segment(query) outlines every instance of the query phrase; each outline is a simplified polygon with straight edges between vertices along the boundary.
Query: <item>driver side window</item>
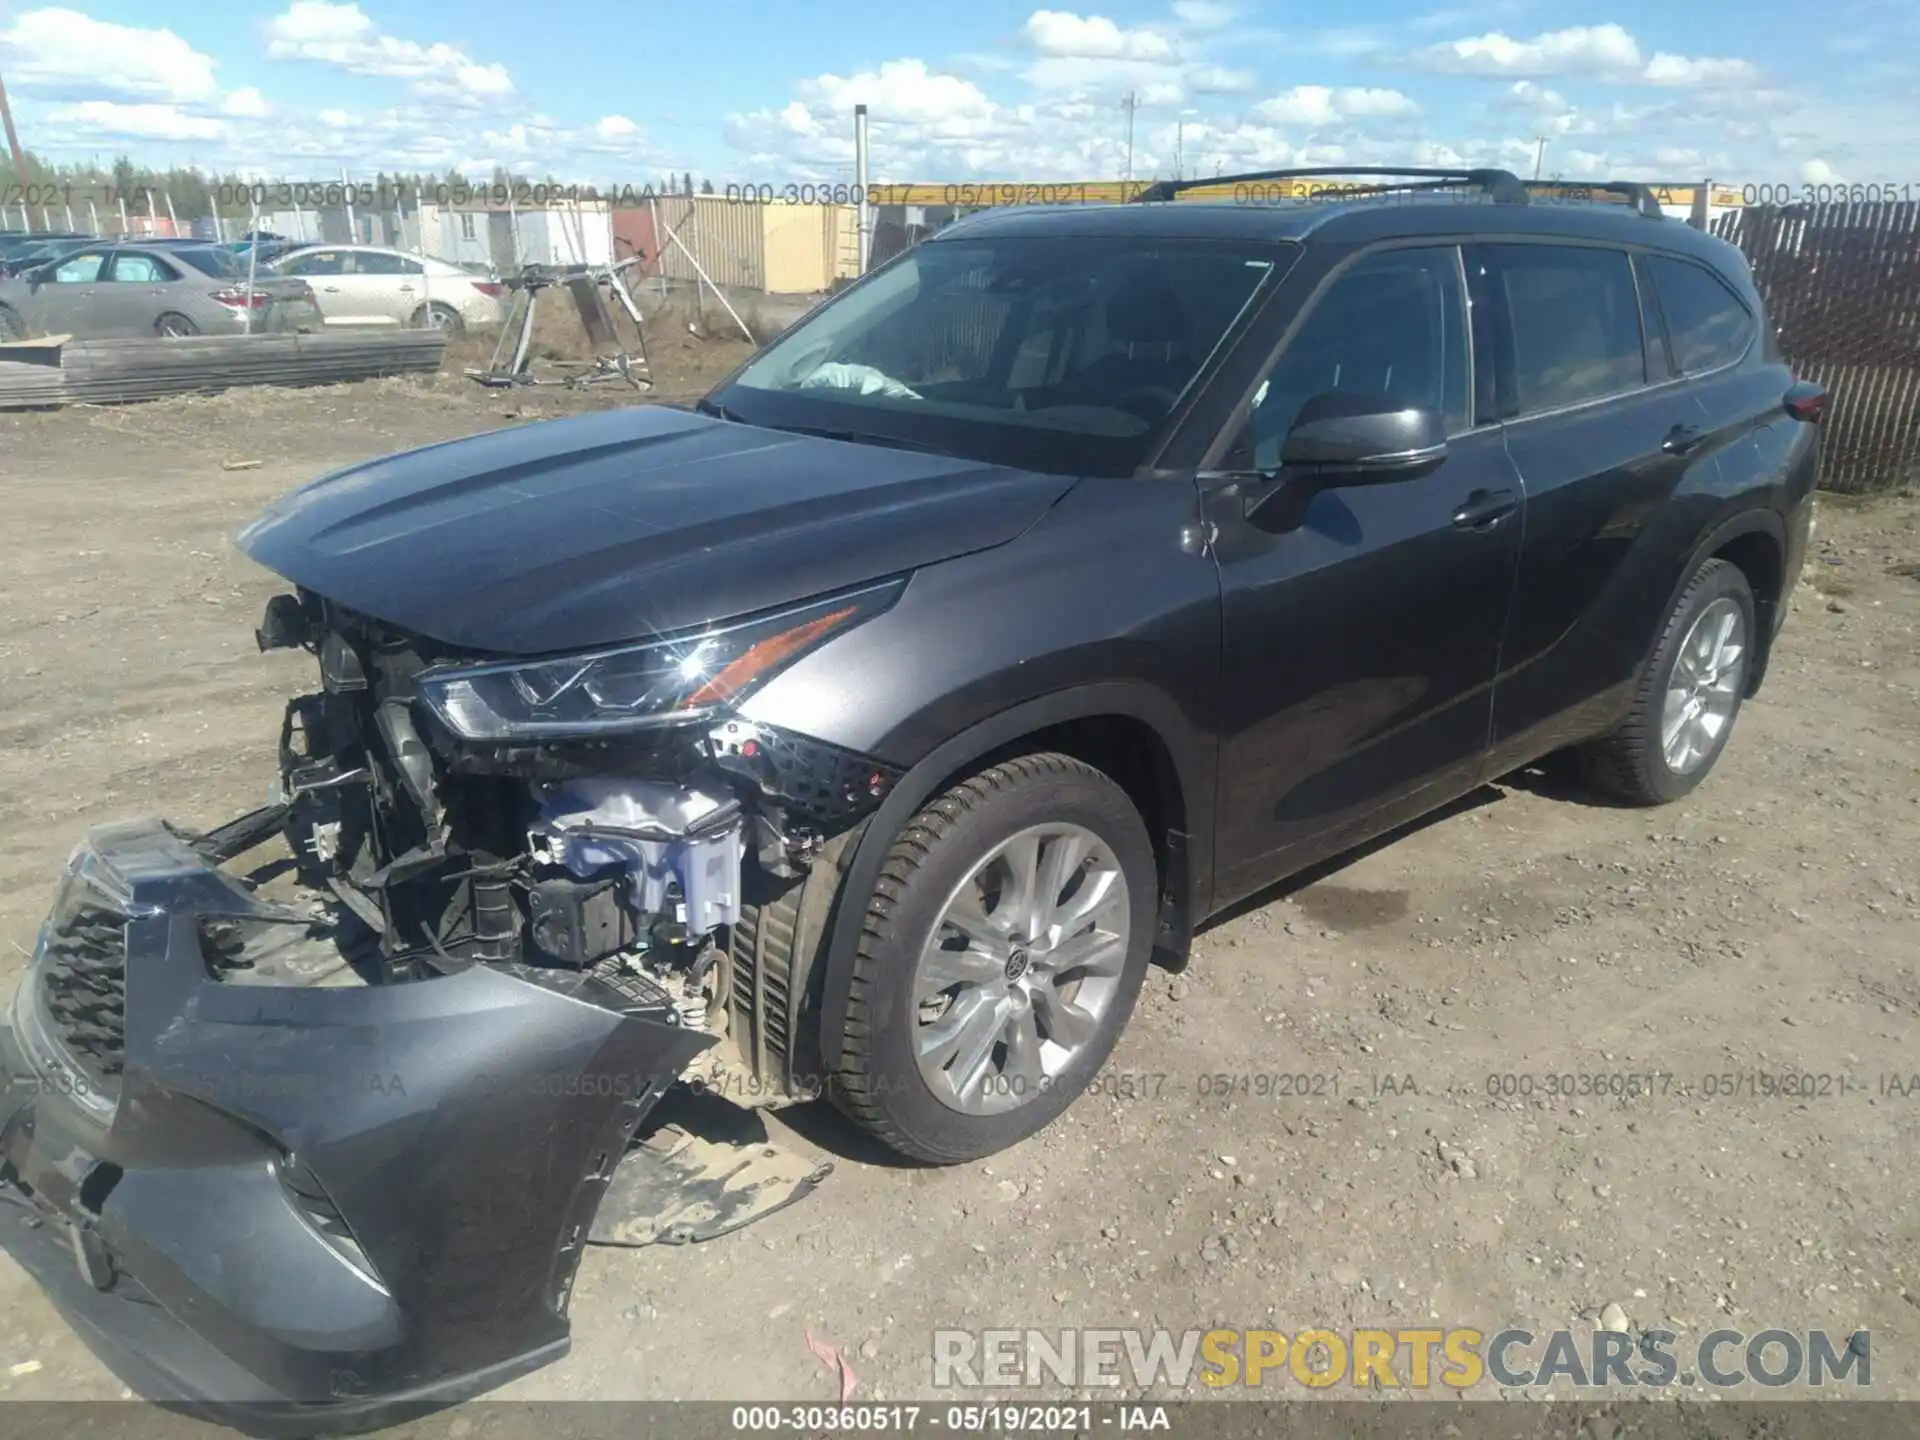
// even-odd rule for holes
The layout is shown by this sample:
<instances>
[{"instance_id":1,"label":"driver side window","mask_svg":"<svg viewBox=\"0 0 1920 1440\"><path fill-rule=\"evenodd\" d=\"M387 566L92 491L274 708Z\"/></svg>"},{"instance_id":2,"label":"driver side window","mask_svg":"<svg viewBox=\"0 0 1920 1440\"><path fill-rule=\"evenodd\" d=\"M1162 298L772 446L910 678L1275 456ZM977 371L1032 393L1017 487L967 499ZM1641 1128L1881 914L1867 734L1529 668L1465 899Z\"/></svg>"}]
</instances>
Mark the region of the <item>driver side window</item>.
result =
<instances>
[{"instance_id":1,"label":"driver side window","mask_svg":"<svg viewBox=\"0 0 1920 1440\"><path fill-rule=\"evenodd\" d=\"M1260 387L1246 428L1232 451L1233 468L1278 469L1282 443L1305 401L1331 391L1387 396L1406 406L1427 408L1443 414L1450 435L1469 425L1470 369L1466 306L1456 248L1441 246L1384 251L1359 261L1321 294Z\"/></svg>"}]
</instances>

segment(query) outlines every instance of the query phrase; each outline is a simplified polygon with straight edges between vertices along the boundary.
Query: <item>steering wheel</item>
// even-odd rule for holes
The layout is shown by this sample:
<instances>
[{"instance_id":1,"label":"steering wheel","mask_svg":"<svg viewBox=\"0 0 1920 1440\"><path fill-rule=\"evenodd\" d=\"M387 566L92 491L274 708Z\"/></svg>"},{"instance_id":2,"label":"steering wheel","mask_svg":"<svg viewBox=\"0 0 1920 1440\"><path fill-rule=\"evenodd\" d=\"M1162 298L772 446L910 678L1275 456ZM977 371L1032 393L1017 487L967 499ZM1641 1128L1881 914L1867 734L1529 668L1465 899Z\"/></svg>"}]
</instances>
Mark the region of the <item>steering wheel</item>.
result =
<instances>
[{"instance_id":1,"label":"steering wheel","mask_svg":"<svg viewBox=\"0 0 1920 1440\"><path fill-rule=\"evenodd\" d=\"M1113 399L1113 405L1151 423L1161 420L1178 399L1178 393L1167 387L1155 385L1139 385L1122 392Z\"/></svg>"}]
</instances>

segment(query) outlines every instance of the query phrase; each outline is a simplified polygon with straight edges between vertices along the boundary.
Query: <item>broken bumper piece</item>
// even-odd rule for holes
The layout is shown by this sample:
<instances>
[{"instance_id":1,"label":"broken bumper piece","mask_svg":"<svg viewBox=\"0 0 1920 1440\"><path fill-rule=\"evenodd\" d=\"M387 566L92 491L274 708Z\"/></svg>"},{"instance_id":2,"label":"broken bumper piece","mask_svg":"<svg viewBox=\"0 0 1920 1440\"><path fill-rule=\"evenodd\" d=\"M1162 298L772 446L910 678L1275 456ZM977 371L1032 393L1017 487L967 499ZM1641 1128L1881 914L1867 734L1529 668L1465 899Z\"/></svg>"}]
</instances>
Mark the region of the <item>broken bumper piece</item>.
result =
<instances>
[{"instance_id":1,"label":"broken bumper piece","mask_svg":"<svg viewBox=\"0 0 1920 1440\"><path fill-rule=\"evenodd\" d=\"M249 944L312 920L268 905L161 821L143 821L96 830L74 854L0 1038L0 1240L125 1383L144 1395L273 1429L364 1428L483 1392L565 1354L572 1280L604 1194L640 1120L712 1038L677 1024L670 1007L569 974L474 967L436 978L384 985L235 982Z\"/></svg>"}]
</instances>

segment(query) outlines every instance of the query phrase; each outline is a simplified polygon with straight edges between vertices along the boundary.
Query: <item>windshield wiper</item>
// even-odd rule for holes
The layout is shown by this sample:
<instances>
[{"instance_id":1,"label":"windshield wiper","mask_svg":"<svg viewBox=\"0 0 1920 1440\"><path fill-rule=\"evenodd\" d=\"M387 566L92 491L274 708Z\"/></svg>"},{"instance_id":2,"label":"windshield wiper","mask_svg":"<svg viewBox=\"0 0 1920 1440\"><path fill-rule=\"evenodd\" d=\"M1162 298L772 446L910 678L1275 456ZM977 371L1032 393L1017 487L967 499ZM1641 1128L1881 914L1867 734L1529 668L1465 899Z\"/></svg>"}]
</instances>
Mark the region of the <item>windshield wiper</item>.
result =
<instances>
[{"instance_id":1,"label":"windshield wiper","mask_svg":"<svg viewBox=\"0 0 1920 1440\"><path fill-rule=\"evenodd\" d=\"M782 425L767 425L762 428L776 429L784 432L850 443L875 445L927 453L945 453L939 447L908 439L841 428L786 424Z\"/></svg>"},{"instance_id":2,"label":"windshield wiper","mask_svg":"<svg viewBox=\"0 0 1920 1440\"><path fill-rule=\"evenodd\" d=\"M850 443L875 445L934 454L946 453L939 448L912 440L836 427L750 422L718 401L702 398L694 403L693 409L700 413L734 423L753 424L756 428Z\"/></svg>"}]
</instances>

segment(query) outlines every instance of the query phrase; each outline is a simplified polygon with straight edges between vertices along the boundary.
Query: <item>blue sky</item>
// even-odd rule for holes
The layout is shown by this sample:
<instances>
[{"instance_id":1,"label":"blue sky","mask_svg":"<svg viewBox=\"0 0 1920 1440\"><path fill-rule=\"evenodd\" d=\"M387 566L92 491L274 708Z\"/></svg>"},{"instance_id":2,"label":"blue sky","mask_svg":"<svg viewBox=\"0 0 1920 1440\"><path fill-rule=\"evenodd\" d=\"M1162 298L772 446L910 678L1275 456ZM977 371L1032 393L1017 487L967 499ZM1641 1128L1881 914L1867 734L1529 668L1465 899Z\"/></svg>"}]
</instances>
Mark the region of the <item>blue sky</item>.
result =
<instances>
[{"instance_id":1,"label":"blue sky","mask_svg":"<svg viewBox=\"0 0 1920 1440\"><path fill-rule=\"evenodd\" d=\"M997 0L935 10L843 0L733 0L721 6L659 0L627 8L554 0L531 7L505 0L288 0L280 5L214 0L180 7L116 0L71 0L70 6L0 5L0 62L26 146L58 160L127 153L150 163L192 162L285 181L502 164L589 184L637 183L686 170L713 181L852 179L852 105L871 107L874 180L1118 178L1127 166L1125 95L1134 95L1133 174L1143 176L1321 163L1505 163L1529 172L1543 136L1546 174L1763 182L1920 181L1920 12L1911 0L1840 0L1814 9L1782 0L1599 0L1367 0L1350 7L1178 0L1055 9Z\"/></svg>"}]
</instances>

